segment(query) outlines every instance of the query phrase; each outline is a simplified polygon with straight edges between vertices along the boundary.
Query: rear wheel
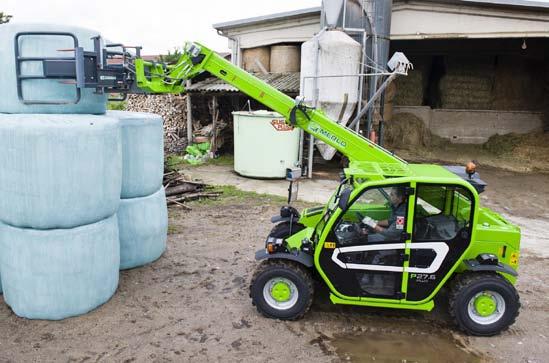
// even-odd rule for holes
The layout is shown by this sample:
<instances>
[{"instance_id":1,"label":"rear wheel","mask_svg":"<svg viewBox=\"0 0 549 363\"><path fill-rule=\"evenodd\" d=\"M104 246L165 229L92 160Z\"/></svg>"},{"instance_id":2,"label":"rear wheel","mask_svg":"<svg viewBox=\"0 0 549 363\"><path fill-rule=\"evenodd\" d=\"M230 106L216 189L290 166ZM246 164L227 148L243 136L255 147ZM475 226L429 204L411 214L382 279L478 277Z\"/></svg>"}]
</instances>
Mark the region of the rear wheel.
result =
<instances>
[{"instance_id":1,"label":"rear wheel","mask_svg":"<svg viewBox=\"0 0 549 363\"><path fill-rule=\"evenodd\" d=\"M295 320L301 318L309 309L313 301L314 289L313 283L310 272L302 266L291 261L277 260L267 260L260 264L254 274L251 282L250 291L252 302L260 313L267 317L272 318L286 320Z\"/></svg>"},{"instance_id":2,"label":"rear wheel","mask_svg":"<svg viewBox=\"0 0 549 363\"><path fill-rule=\"evenodd\" d=\"M451 289L450 296L450 312L456 323L462 330L471 335L488 336L496 335L505 330L514 323L519 313L520 303L518 294L514 286L501 276L496 274L476 273L478 274L464 274L457 277Z\"/></svg>"}]
</instances>

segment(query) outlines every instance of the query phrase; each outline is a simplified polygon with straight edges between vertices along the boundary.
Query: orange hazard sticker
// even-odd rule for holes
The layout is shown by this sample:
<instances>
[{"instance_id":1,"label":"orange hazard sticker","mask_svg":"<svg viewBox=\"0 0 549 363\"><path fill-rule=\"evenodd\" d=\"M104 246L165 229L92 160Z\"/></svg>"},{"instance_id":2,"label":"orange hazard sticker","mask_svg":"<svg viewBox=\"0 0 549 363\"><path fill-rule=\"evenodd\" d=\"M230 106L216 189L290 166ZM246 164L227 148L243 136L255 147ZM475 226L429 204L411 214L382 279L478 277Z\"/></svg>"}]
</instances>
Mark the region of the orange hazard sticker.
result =
<instances>
[{"instance_id":1,"label":"orange hazard sticker","mask_svg":"<svg viewBox=\"0 0 549 363\"><path fill-rule=\"evenodd\" d=\"M271 121L271 125L275 128L276 131L292 131L293 129L293 127L287 124L286 123L284 119L274 119Z\"/></svg>"}]
</instances>

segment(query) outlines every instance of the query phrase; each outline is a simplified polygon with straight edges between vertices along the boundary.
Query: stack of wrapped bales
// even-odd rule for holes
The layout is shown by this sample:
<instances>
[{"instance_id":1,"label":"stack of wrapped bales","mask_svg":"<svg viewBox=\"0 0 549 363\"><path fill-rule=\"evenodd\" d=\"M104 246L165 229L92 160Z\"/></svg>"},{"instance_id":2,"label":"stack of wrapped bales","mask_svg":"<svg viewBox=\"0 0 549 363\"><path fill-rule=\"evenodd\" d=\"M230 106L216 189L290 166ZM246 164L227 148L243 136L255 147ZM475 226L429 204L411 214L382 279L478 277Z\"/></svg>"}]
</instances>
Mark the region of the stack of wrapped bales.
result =
<instances>
[{"instance_id":1,"label":"stack of wrapped bales","mask_svg":"<svg viewBox=\"0 0 549 363\"><path fill-rule=\"evenodd\" d=\"M3 92L0 102L0 276L5 301L18 316L39 319L60 319L85 313L108 301L117 289L122 256L135 256L132 267L157 259L165 248L167 217L165 199L156 200L156 224L149 222L150 204L140 203L131 214L121 208L124 187L160 196L164 193L156 179L162 178L162 159L156 164L162 152L162 119L153 115L133 115L135 119L147 120L128 129L122 119L124 114L106 115L107 97L88 89L77 91L75 85L55 79L43 79L43 58L71 57L61 50L81 46L87 51L93 50L93 38L99 34L83 28L25 24L11 24L0 26L0 86ZM120 237L135 229L141 233L132 234L132 244L121 248ZM149 134L152 124L160 128L160 142L156 133ZM142 153L136 152L144 144L146 149ZM127 145L134 142L142 145Z\"/></svg>"},{"instance_id":2,"label":"stack of wrapped bales","mask_svg":"<svg viewBox=\"0 0 549 363\"><path fill-rule=\"evenodd\" d=\"M145 113L118 111L109 111L107 115L118 120L121 128L122 142L122 157L123 163L121 197L118 213L118 219L120 234L120 269L127 269L140 266L155 260L164 252L166 245L168 222L165 192L162 184L163 178L163 133L162 118L153 114Z\"/></svg>"}]
</instances>

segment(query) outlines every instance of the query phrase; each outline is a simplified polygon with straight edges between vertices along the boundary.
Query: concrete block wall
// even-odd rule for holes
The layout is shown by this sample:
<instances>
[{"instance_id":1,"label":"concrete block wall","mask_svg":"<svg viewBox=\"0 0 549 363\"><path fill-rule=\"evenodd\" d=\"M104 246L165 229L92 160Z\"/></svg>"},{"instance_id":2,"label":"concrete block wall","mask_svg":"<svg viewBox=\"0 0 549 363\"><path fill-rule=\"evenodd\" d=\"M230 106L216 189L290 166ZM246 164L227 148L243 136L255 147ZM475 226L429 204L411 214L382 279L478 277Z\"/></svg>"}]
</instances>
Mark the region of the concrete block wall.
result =
<instances>
[{"instance_id":1,"label":"concrete block wall","mask_svg":"<svg viewBox=\"0 0 549 363\"><path fill-rule=\"evenodd\" d=\"M412 113L425 122L426 127L434 134L444 138L449 139L452 143L471 144L481 144L487 141L489 137L496 134L519 133L526 133L543 129L544 116L543 112L515 111L468 110L432 109L427 106L394 106L394 114L403 113Z\"/></svg>"}]
</instances>

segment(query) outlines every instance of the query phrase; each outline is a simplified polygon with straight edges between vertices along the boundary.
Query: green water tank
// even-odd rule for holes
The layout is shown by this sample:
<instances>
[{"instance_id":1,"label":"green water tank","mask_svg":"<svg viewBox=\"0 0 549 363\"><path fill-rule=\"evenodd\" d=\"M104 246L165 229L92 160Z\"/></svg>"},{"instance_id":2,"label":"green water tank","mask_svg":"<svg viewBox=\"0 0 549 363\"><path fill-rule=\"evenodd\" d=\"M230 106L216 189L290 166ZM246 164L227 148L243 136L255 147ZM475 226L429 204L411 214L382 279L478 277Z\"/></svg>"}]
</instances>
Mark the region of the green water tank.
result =
<instances>
[{"instance_id":1,"label":"green water tank","mask_svg":"<svg viewBox=\"0 0 549 363\"><path fill-rule=\"evenodd\" d=\"M244 176L263 178L285 178L286 168L295 167L298 162L300 132L285 123L285 119L278 113L262 110L250 112L233 112L234 122L234 168L237 173Z\"/></svg>"}]
</instances>

